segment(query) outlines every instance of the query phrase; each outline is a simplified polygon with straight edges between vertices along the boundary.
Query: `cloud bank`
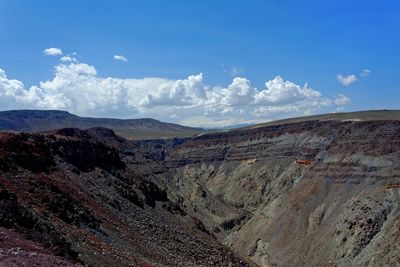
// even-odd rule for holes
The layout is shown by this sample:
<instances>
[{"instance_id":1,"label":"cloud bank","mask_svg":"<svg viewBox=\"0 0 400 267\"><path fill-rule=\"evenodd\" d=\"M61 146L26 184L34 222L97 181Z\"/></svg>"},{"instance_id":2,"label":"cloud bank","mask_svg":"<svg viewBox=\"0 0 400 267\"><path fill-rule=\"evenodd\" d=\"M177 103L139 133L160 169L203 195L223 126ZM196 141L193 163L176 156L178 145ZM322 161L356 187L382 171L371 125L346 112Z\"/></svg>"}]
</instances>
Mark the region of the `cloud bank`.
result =
<instances>
[{"instance_id":1,"label":"cloud bank","mask_svg":"<svg viewBox=\"0 0 400 267\"><path fill-rule=\"evenodd\" d=\"M342 107L351 101L345 94L330 98L323 97L321 92L313 89L306 84L302 86L286 80L282 77L278 76L266 82L264 88L259 89L254 87L248 79L240 77L233 78L232 82L226 86L211 86L206 84L202 73L189 76L184 79L173 80L162 78L152 77L140 79L122 79L110 77L100 77L95 67L85 63L81 63L72 57L64 57L59 64L55 66L54 77L50 80L41 82L37 85L26 88L21 81L8 78L4 70L0 69L0 110L25 108L36 109L57 109L64 110L83 116L131 118L146 117L153 117L161 120L199 126L223 126L248 122L261 122L273 119L298 115L310 114L324 108L333 108Z\"/></svg>"}]
</instances>

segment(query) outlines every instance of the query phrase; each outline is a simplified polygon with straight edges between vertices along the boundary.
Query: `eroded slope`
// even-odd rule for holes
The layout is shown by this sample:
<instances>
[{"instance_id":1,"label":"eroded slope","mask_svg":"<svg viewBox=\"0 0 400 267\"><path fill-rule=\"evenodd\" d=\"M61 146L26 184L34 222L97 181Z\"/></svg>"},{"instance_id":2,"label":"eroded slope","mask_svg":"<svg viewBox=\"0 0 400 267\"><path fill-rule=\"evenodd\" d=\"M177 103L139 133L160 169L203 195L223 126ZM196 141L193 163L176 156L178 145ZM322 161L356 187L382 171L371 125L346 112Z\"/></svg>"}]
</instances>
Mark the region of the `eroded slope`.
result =
<instances>
[{"instance_id":1,"label":"eroded slope","mask_svg":"<svg viewBox=\"0 0 400 267\"><path fill-rule=\"evenodd\" d=\"M186 214L181 208L170 201L166 193L153 183L141 175L145 168L131 169L127 168L124 157L134 161L135 157L144 165L151 166L152 160L146 162L139 156L132 152L134 148L127 142L105 129L94 129L86 132L76 129L66 129L46 134L34 134L3 132L0 136L0 262L8 265L12 261L26 266L36 261L42 266L52 266L56 264L98 266L247 266L247 264L210 236L200 231L193 218ZM11 244L7 240L14 236L20 237Z\"/></svg>"},{"instance_id":2,"label":"eroded slope","mask_svg":"<svg viewBox=\"0 0 400 267\"><path fill-rule=\"evenodd\" d=\"M2 212L0 218L1 226L15 230L29 240L37 242L57 257L75 264L99 265L210 266L236 266L256 263L260 266L366 266L399 265L400 237L400 121L336 121L310 121L256 128L244 131L236 131L204 135L193 138L128 142L105 129L82 131L70 129L39 135L12 133L1 133L0 179ZM241 255L242 259L235 257L228 247Z\"/></svg>"},{"instance_id":3,"label":"eroded slope","mask_svg":"<svg viewBox=\"0 0 400 267\"><path fill-rule=\"evenodd\" d=\"M251 130L222 133L166 142L146 142L138 143L149 157L158 159L165 170L157 170L158 177L155 181L168 192L168 196L189 214L203 222L207 231L242 255L263 266L277 266L370 265L400 265L400 227L399 195L400 175L400 121L370 121L366 122L342 121L310 121L291 124L263 127Z\"/></svg>"}]
</instances>

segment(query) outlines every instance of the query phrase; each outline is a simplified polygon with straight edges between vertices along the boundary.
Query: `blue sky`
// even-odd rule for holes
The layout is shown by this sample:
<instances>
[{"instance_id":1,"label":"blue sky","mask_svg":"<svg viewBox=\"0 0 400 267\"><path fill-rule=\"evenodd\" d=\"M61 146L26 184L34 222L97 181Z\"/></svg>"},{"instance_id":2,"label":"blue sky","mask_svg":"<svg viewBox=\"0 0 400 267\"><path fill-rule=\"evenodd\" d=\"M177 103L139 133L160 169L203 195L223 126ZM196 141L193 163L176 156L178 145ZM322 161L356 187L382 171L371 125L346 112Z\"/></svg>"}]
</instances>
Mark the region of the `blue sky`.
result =
<instances>
[{"instance_id":1,"label":"blue sky","mask_svg":"<svg viewBox=\"0 0 400 267\"><path fill-rule=\"evenodd\" d=\"M104 116L126 118L148 117L190 125L209 126L221 126L238 123L257 122L316 113L373 109L398 109L400 97L400 1L300 1L227 1L223 0L181 1L174 0L162 1L88 1L0 0L0 68L4 74L0 74L0 110L19 108L64 109L83 116ZM63 54L50 56L43 53L46 48L59 48ZM128 61L115 60L114 55L124 56Z\"/></svg>"}]
</instances>

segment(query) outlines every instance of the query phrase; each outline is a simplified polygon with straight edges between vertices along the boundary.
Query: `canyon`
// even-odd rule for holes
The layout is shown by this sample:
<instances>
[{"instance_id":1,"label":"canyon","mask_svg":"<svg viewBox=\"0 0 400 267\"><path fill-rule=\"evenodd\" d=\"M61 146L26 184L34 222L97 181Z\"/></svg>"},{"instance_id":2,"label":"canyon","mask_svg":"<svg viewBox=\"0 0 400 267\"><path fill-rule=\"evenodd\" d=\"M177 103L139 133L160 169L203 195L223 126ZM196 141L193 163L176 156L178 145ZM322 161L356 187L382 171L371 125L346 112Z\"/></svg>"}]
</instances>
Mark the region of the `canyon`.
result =
<instances>
[{"instance_id":1,"label":"canyon","mask_svg":"<svg viewBox=\"0 0 400 267\"><path fill-rule=\"evenodd\" d=\"M148 140L128 140L118 136L111 130L98 127L84 130L70 128L34 133L4 131L0 133L0 262L7 266L29 266L29 262L36 262L42 266L259 266L395 266L400 264L400 121L382 112L375 112L373 118L333 115L326 119L312 117L307 119L266 124L227 131L200 134L190 137Z\"/></svg>"}]
</instances>

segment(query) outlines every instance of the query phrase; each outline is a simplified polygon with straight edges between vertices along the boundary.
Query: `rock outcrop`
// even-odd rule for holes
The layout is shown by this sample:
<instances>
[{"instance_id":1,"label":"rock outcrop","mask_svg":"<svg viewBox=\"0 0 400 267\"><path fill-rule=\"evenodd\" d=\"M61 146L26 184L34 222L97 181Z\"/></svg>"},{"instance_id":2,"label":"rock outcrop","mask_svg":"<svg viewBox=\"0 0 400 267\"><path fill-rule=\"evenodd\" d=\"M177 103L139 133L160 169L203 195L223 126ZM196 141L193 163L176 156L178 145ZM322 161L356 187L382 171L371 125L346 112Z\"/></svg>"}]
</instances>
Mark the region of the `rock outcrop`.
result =
<instances>
[{"instance_id":1,"label":"rock outcrop","mask_svg":"<svg viewBox=\"0 0 400 267\"><path fill-rule=\"evenodd\" d=\"M129 142L102 128L87 130L67 129L39 134L3 132L0 136L0 227L8 232L11 228L24 240L37 243L52 260L65 260L70 264L94 266L348 266L395 266L400 264L400 134L400 121L361 121L315 120L259 127L202 135L195 137ZM0 259L6 259L1 249Z\"/></svg>"},{"instance_id":2,"label":"rock outcrop","mask_svg":"<svg viewBox=\"0 0 400 267\"><path fill-rule=\"evenodd\" d=\"M167 142L145 142L137 143L148 157L156 158L166 171L157 170L155 182L167 191L169 197L186 212L202 222L206 230L222 242L261 266L275 266L372 265L400 265L400 259L396 252L400 250L400 218L399 201L400 169L400 121L335 121L312 121L262 127L241 131L218 133L187 139L172 140Z\"/></svg>"},{"instance_id":3,"label":"rock outcrop","mask_svg":"<svg viewBox=\"0 0 400 267\"><path fill-rule=\"evenodd\" d=\"M143 170L128 169L124 161L126 157L136 157L132 151L135 147L124 141L119 148L105 144L101 140L122 141L111 132L100 129L84 131L76 129L63 129L52 133L34 134L3 132L0 136L0 262L9 266L26 266L37 261L42 266L64 265L69 266L245 266L252 265L234 254L230 249L199 229L181 208L169 200L167 193L142 175ZM140 161L151 167L151 161ZM11 243L7 241L14 236L18 237ZM119 149L127 149L124 157Z\"/></svg>"}]
</instances>

